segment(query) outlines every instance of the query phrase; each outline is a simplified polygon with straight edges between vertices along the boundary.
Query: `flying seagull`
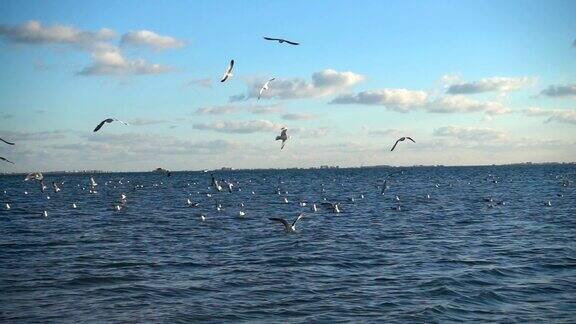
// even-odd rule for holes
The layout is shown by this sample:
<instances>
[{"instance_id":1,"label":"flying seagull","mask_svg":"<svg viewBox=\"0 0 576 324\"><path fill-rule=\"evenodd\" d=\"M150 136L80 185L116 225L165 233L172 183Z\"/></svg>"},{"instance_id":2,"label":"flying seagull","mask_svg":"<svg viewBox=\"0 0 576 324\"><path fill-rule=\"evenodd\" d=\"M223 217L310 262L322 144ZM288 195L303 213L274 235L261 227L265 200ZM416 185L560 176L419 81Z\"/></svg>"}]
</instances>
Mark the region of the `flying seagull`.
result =
<instances>
[{"instance_id":1,"label":"flying seagull","mask_svg":"<svg viewBox=\"0 0 576 324\"><path fill-rule=\"evenodd\" d=\"M276 137L276 140L282 140L281 150L284 146L286 141L288 140L287 132L287 128L286 127L282 127L280 135Z\"/></svg>"},{"instance_id":2,"label":"flying seagull","mask_svg":"<svg viewBox=\"0 0 576 324\"><path fill-rule=\"evenodd\" d=\"M234 60L232 59L221 80L220 81L220 82L224 82L229 78L233 76L232 72L234 65Z\"/></svg>"},{"instance_id":3,"label":"flying seagull","mask_svg":"<svg viewBox=\"0 0 576 324\"><path fill-rule=\"evenodd\" d=\"M275 80L275 78L272 78L270 79L265 83L264 84L260 90L259 92L258 99L258 100L260 99L262 94L264 91L269 89L269 85L271 81Z\"/></svg>"},{"instance_id":4,"label":"flying seagull","mask_svg":"<svg viewBox=\"0 0 576 324\"><path fill-rule=\"evenodd\" d=\"M266 40L273 41L278 41L279 43L283 43L285 42L292 45L299 45L299 43L290 41L283 39L278 38L262 37Z\"/></svg>"},{"instance_id":5,"label":"flying seagull","mask_svg":"<svg viewBox=\"0 0 576 324\"><path fill-rule=\"evenodd\" d=\"M395 143L391 150L392 151L393 151L398 143L398 142L403 141L407 139L408 139L413 142L415 143L415 141L410 137L402 137L398 139Z\"/></svg>"},{"instance_id":6,"label":"flying seagull","mask_svg":"<svg viewBox=\"0 0 576 324\"><path fill-rule=\"evenodd\" d=\"M113 121L117 121L125 125L129 125L129 124L120 120L113 118L108 118L99 123L95 129L94 128L94 132L96 132L102 128L105 123L112 123Z\"/></svg>"},{"instance_id":7,"label":"flying seagull","mask_svg":"<svg viewBox=\"0 0 576 324\"><path fill-rule=\"evenodd\" d=\"M295 232L296 230L295 225L297 221L304 217L304 214L301 213L294 221L292 224L289 224L285 219L279 218L269 218L269 220L276 221L277 221L283 224L285 229L285 232Z\"/></svg>"},{"instance_id":8,"label":"flying seagull","mask_svg":"<svg viewBox=\"0 0 576 324\"><path fill-rule=\"evenodd\" d=\"M0 160L13 164L15 163L3 157L0 157Z\"/></svg>"},{"instance_id":9,"label":"flying seagull","mask_svg":"<svg viewBox=\"0 0 576 324\"><path fill-rule=\"evenodd\" d=\"M15 143L11 142L9 142L1 138L0 137L0 141L1 141L9 145L15 145Z\"/></svg>"},{"instance_id":10,"label":"flying seagull","mask_svg":"<svg viewBox=\"0 0 576 324\"><path fill-rule=\"evenodd\" d=\"M30 173L25 177L24 181L32 180L36 180L39 181L41 189L41 190L43 193L45 188L44 184L44 180L43 182L44 177L43 177L42 173L38 172L32 172L34 173Z\"/></svg>"},{"instance_id":11,"label":"flying seagull","mask_svg":"<svg viewBox=\"0 0 576 324\"><path fill-rule=\"evenodd\" d=\"M31 180L36 180L40 181L43 180L43 176L42 173L38 172L32 172L34 173L29 173L25 178L24 180L26 181Z\"/></svg>"}]
</instances>

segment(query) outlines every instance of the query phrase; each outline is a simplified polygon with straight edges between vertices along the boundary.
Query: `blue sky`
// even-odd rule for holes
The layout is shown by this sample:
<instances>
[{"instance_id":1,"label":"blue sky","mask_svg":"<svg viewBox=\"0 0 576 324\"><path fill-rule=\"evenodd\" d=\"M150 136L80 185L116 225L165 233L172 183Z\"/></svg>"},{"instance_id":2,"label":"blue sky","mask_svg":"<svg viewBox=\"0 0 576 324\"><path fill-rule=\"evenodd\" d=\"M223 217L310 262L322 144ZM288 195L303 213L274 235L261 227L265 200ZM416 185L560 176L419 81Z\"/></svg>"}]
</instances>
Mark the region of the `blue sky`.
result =
<instances>
[{"instance_id":1,"label":"blue sky","mask_svg":"<svg viewBox=\"0 0 576 324\"><path fill-rule=\"evenodd\" d=\"M1 171L97 169L108 170L148 170L159 166L175 170L233 167L304 167L335 163L342 166L437 164L458 165L576 160L576 2L568 1L204 1L2 1L0 11L0 137L17 142L16 146L0 146L0 155L17 163L1 165ZM94 134L91 129L107 116L130 122L130 127L113 122ZM283 151L273 139L284 125L292 136ZM234 76L223 84L218 81L231 58L236 61ZM265 41L262 36L282 37L302 43L298 47ZM388 151L398 136L412 136L418 143L403 143L396 152ZM259 102L254 96L265 80L276 77Z\"/></svg>"}]
</instances>

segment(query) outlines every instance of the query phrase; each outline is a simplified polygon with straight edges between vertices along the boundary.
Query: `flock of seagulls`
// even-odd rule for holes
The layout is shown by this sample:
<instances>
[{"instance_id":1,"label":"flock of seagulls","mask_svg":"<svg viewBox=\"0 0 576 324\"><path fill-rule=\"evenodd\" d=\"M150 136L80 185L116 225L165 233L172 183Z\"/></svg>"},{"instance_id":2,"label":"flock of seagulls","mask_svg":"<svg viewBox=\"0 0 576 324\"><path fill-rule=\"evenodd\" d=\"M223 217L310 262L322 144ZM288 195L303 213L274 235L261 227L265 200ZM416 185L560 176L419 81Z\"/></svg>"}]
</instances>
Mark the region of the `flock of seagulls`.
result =
<instances>
[{"instance_id":1,"label":"flock of seagulls","mask_svg":"<svg viewBox=\"0 0 576 324\"><path fill-rule=\"evenodd\" d=\"M233 71L235 63L233 58L229 63L229 64L220 80L222 83L230 79L233 75ZM115 121L128 126L129 124L125 122L115 118L107 118L102 121L94 128L93 132L98 132L105 124L115 122ZM276 137L276 141L281 140L282 142L280 150L284 148L286 141L291 137L287 135L287 127L282 127L280 135ZM295 46L300 44L297 42L291 41L281 38L263 37L265 40L277 42L281 44L285 43ZM270 90L270 83L275 80L274 76L264 83L260 89L258 95L257 100L259 100L264 92ZM410 137L402 137L396 141L391 150L392 152L398 143L407 139L415 143L415 141ZM15 163L3 157L0 157L0 160L8 163L15 164ZM16 144L0 138L0 142L1 141L9 145L14 145Z\"/></svg>"},{"instance_id":2,"label":"flock of seagulls","mask_svg":"<svg viewBox=\"0 0 576 324\"><path fill-rule=\"evenodd\" d=\"M325 185L321 182L316 193L321 198L317 201L288 199L288 191L281 188L283 181L275 188L275 195L279 198L272 198L274 194L266 189L254 184L252 178L242 182L224 179L217 179L212 172L209 186L203 186L196 182L192 184L188 183L184 186L174 183L179 188L195 188L196 193L190 192L181 207L205 211L194 215L202 222L208 220L207 212L211 209L217 213L225 212L230 209L234 211L239 219L250 219L250 214L242 200L257 196L254 190L260 191L273 205L275 199L277 204L293 204L297 202L300 209L295 219L291 221L281 217L268 217L269 221L281 223L286 233L293 233L297 232L296 224L309 214L317 213L321 208L325 211L335 214L343 213L342 202L326 200L327 193ZM136 180L132 181L123 179L103 181L103 185L98 183L93 177L76 184L77 188L91 195L105 194L101 197L109 197L116 196L110 207L113 212L120 212L130 207L127 191L137 197L136 192L146 188L153 189L162 185L163 181L145 184L135 184ZM390 172L382 182L373 184L376 190L371 190L367 187L361 187L365 194L379 195L392 203L391 209L395 211L403 211L405 206L400 203L406 202L397 195L387 194L390 179L399 184L403 182L395 176L404 174L404 169L397 172ZM47 201L51 198L44 183L46 179L41 172L34 172L27 175L23 180L32 182L37 181L40 185L40 190ZM483 202L488 209L497 208L503 208L507 205L505 201L488 196L477 200ZM56 182L52 181L52 192L54 196L64 190L73 190L74 185L67 181ZM359 200L365 199L364 194L351 193L345 206L348 210ZM453 184L470 185L473 183L457 180L441 186L437 183L427 185L433 188L452 188ZM84 204L78 200L66 203L73 209L83 208ZM491 184L498 184L499 180L489 174L485 182ZM8 201L5 205L5 210L12 211L17 203ZM421 201L431 201L432 195L429 193L416 200ZM562 187L568 187L572 182L564 179L561 183ZM552 207L551 199L542 203L546 207ZM334 185L344 187L346 180L338 184L333 178ZM235 203L226 202L226 197L234 197ZM40 213L47 218L49 214L47 209ZM262 178L263 183L269 183L270 179ZM557 197L563 197L563 193L557 193ZM24 195L29 195L28 191L24 191ZM310 210L305 215L304 210ZM241 194L244 188L246 193Z\"/></svg>"}]
</instances>

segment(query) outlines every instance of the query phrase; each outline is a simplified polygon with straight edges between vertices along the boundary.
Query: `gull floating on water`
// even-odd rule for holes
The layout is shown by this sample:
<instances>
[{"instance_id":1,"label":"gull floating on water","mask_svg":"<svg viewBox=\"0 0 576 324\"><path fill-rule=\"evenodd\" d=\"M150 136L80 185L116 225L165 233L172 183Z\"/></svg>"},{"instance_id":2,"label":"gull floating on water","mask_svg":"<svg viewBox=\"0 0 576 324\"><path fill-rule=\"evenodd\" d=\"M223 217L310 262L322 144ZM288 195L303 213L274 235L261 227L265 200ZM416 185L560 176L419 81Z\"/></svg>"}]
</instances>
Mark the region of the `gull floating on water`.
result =
<instances>
[{"instance_id":1,"label":"gull floating on water","mask_svg":"<svg viewBox=\"0 0 576 324\"><path fill-rule=\"evenodd\" d=\"M285 143L288 139L287 133L287 129L286 127L282 127L280 135L276 137L276 140L282 140L281 151L285 145Z\"/></svg>"},{"instance_id":2,"label":"gull floating on water","mask_svg":"<svg viewBox=\"0 0 576 324\"><path fill-rule=\"evenodd\" d=\"M408 139L413 142L415 143L415 141L410 137L402 137L398 139L393 146L391 150L392 151L393 151L398 143L407 139Z\"/></svg>"},{"instance_id":3,"label":"gull floating on water","mask_svg":"<svg viewBox=\"0 0 576 324\"><path fill-rule=\"evenodd\" d=\"M287 39L276 38L266 37L262 37L266 40L272 41L276 41L280 43L280 44L285 42L286 43L293 45L299 45L299 43L286 40Z\"/></svg>"},{"instance_id":4,"label":"gull floating on water","mask_svg":"<svg viewBox=\"0 0 576 324\"><path fill-rule=\"evenodd\" d=\"M292 224L289 224L285 219L279 218L269 218L269 220L275 221L279 222L283 224L286 232L295 232L296 230L295 226L297 221L304 217L304 214L301 213L294 221Z\"/></svg>"},{"instance_id":5,"label":"gull floating on water","mask_svg":"<svg viewBox=\"0 0 576 324\"><path fill-rule=\"evenodd\" d=\"M15 145L15 143L7 141L1 138L0 137L0 141L1 141L9 145Z\"/></svg>"},{"instance_id":6,"label":"gull floating on water","mask_svg":"<svg viewBox=\"0 0 576 324\"><path fill-rule=\"evenodd\" d=\"M99 123L96 127L93 132L96 132L102 128L105 123L112 123L113 121L117 121L125 125L129 125L129 124L120 120L113 118L108 118Z\"/></svg>"},{"instance_id":7,"label":"gull floating on water","mask_svg":"<svg viewBox=\"0 0 576 324\"><path fill-rule=\"evenodd\" d=\"M222 78L220 82L224 82L229 78L233 76L232 72L234 65L234 60L232 59Z\"/></svg>"},{"instance_id":8,"label":"gull floating on water","mask_svg":"<svg viewBox=\"0 0 576 324\"><path fill-rule=\"evenodd\" d=\"M258 99L258 100L260 99L263 92L267 90L269 90L269 85L271 81L275 80L275 78L272 78L270 79L265 83L264 84L261 88L259 92Z\"/></svg>"}]
</instances>

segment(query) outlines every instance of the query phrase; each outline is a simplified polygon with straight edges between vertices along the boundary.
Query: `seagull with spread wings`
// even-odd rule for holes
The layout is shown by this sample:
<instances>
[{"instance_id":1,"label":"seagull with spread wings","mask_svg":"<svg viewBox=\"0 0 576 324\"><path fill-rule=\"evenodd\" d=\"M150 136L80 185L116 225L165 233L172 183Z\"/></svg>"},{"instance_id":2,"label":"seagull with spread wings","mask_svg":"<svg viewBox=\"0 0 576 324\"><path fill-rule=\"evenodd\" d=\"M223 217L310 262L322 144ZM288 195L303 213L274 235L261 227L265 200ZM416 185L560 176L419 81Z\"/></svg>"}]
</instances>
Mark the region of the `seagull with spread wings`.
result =
<instances>
[{"instance_id":1,"label":"seagull with spread wings","mask_svg":"<svg viewBox=\"0 0 576 324\"><path fill-rule=\"evenodd\" d=\"M266 40L272 41L276 41L280 43L287 43L293 45L299 45L299 43L286 40L286 39L277 38L263 37Z\"/></svg>"},{"instance_id":2,"label":"seagull with spread wings","mask_svg":"<svg viewBox=\"0 0 576 324\"><path fill-rule=\"evenodd\" d=\"M258 100L260 99L263 92L267 90L269 90L269 85L271 81L275 80L275 78L272 78L270 79L265 83L264 84L261 88L259 92L258 99Z\"/></svg>"},{"instance_id":3,"label":"seagull with spread wings","mask_svg":"<svg viewBox=\"0 0 576 324\"><path fill-rule=\"evenodd\" d=\"M228 79L233 76L232 72L234 65L234 61L232 58L229 65L221 79L220 82L224 82Z\"/></svg>"},{"instance_id":4,"label":"seagull with spread wings","mask_svg":"<svg viewBox=\"0 0 576 324\"><path fill-rule=\"evenodd\" d=\"M282 127L280 135L276 137L276 140L282 140L281 151L285 145L285 142L288 140L287 129L286 127Z\"/></svg>"},{"instance_id":5,"label":"seagull with spread wings","mask_svg":"<svg viewBox=\"0 0 576 324\"><path fill-rule=\"evenodd\" d=\"M117 121L125 125L129 125L129 124L120 120L113 118L108 118L99 123L94 130L94 132L96 132L102 128L104 124L108 123L112 123L113 121Z\"/></svg>"},{"instance_id":6,"label":"seagull with spread wings","mask_svg":"<svg viewBox=\"0 0 576 324\"><path fill-rule=\"evenodd\" d=\"M395 143L391 149L391 151L393 151L398 143L407 139L415 143L415 141L410 137L402 137L398 139Z\"/></svg>"},{"instance_id":7,"label":"seagull with spread wings","mask_svg":"<svg viewBox=\"0 0 576 324\"><path fill-rule=\"evenodd\" d=\"M295 226L298 220L299 220L304 217L304 214L301 213L293 222L292 224L288 223L285 219L281 218L269 218L269 220L276 221L282 223L284 226L285 232L289 233L296 232L296 230Z\"/></svg>"}]
</instances>

